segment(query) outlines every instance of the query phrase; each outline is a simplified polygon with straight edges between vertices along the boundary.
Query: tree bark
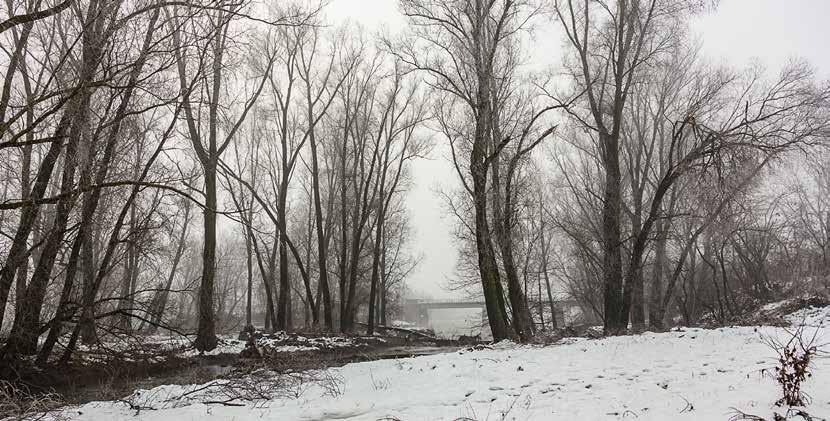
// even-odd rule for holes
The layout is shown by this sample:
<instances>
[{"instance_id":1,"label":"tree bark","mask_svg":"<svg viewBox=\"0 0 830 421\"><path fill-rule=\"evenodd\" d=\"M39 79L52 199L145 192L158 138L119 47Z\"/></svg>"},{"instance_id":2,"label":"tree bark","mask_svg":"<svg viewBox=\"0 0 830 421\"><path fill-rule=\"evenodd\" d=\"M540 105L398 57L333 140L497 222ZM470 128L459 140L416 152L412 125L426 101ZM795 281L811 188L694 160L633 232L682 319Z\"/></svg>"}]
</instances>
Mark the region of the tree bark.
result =
<instances>
[{"instance_id":1,"label":"tree bark","mask_svg":"<svg viewBox=\"0 0 830 421\"><path fill-rule=\"evenodd\" d=\"M602 237L603 257L604 313L604 329L606 334L610 335L619 334L627 329L628 316L625 312L623 298L623 290L620 219L621 207L621 178L619 160L619 150L618 139L611 135L604 133L600 135L601 142L604 146L603 165L606 172L605 181L602 214L603 239Z\"/></svg>"},{"instance_id":2,"label":"tree bark","mask_svg":"<svg viewBox=\"0 0 830 421\"><path fill-rule=\"evenodd\" d=\"M197 336L194 342L194 347L200 351L208 351L214 349L219 343L215 333L216 329L214 302L216 251L216 215L217 203L216 180L216 162L204 162L205 205L203 215L203 222L204 230L202 260L202 277L199 292L198 311L199 317L197 331Z\"/></svg>"}]
</instances>

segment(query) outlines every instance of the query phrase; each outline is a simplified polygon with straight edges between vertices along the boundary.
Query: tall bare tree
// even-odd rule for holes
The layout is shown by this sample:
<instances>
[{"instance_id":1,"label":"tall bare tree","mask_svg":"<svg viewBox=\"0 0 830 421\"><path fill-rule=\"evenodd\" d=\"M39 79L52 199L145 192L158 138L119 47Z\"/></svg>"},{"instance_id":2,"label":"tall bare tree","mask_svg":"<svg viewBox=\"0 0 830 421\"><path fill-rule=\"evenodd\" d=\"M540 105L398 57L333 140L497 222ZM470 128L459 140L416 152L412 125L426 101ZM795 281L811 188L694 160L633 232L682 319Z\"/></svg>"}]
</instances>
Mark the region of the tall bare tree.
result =
<instances>
[{"instance_id":1,"label":"tall bare tree","mask_svg":"<svg viewBox=\"0 0 830 421\"><path fill-rule=\"evenodd\" d=\"M537 11L529 2L512 0L498 1L475 0L471 1L403 0L399 3L410 24L410 33L398 44L390 45L390 49L403 62L426 75L426 83L444 98L440 109L444 116L438 116L444 133L451 145L459 141L467 142L469 183L466 175L459 170L459 175L465 190L471 197L474 210L474 233L478 258L477 264L491 330L494 338L499 341L510 335L497 259L495 254L488 212L488 175L493 161L512 138L497 138L496 115L501 106L497 93L501 81L514 71L515 61L510 60L511 49L531 16Z\"/></svg>"},{"instance_id":2,"label":"tall bare tree","mask_svg":"<svg viewBox=\"0 0 830 421\"><path fill-rule=\"evenodd\" d=\"M195 346L201 351L213 350L217 346L214 298L216 259L217 180L218 168L221 157L236 135L262 91L275 60L273 51L264 59L258 81L254 83L252 90L244 99L237 117L227 124L220 120L220 106L226 97L225 74L231 58L227 57L232 49L233 23L239 20L238 13L244 5L238 4L227 4L204 12L203 23L207 24L212 36L206 39L202 45L195 44L193 48L203 48L210 52L208 67L203 68L197 63L189 63L182 39L186 32L180 27L184 10L177 11L168 22L173 30L174 53L183 94L181 101L188 136L203 170L205 205L203 215L204 225L202 262L203 266L199 299L199 324ZM203 115L200 105L198 112L192 104L191 93L186 89L191 71L204 72L206 82L200 92L204 92L204 97L197 100L195 104L207 104ZM196 25L187 21L185 25ZM222 113L228 112L222 107Z\"/></svg>"}]
</instances>

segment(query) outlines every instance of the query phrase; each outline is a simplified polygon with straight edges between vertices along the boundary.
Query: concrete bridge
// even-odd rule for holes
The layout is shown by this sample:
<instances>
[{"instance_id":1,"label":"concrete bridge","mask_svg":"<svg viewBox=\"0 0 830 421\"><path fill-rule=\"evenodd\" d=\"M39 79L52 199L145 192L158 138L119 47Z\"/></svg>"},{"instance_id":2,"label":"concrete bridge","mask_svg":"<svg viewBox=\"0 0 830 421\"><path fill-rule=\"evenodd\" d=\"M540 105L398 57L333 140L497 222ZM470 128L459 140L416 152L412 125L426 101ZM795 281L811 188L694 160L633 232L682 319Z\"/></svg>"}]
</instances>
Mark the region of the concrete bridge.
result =
<instances>
[{"instance_id":1,"label":"concrete bridge","mask_svg":"<svg viewBox=\"0 0 830 421\"><path fill-rule=\"evenodd\" d=\"M429 312L451 309L477 309L481 311L481 326L487 325L486 303L482 300L431 300L407 299L404 303L404 317L407 322L413 323L422 328L435 328ZM596 322L596 316L587 315L577 301L569 299L555 301L554 306L556 310L555 316L559 326L569 326L575 324ZM548 317L549 302L541 302L531 303L531 308L536 308L540 305L544 306Z\"/></svg>"},{"instance_id":2,"label":"concrete bridge","mask_svg":"<svg viewBox=\"0 0 830 421\"><path fill-rule=\"evenodd\" d=\"M404 304L404 316L406 321L413 323L422 328L431 328L429 310L455 309L480 309L482 312L482 320L486 323L486 305L484 301L445 300L421 300L407 299Z\"/></svg>"}]
</instances>

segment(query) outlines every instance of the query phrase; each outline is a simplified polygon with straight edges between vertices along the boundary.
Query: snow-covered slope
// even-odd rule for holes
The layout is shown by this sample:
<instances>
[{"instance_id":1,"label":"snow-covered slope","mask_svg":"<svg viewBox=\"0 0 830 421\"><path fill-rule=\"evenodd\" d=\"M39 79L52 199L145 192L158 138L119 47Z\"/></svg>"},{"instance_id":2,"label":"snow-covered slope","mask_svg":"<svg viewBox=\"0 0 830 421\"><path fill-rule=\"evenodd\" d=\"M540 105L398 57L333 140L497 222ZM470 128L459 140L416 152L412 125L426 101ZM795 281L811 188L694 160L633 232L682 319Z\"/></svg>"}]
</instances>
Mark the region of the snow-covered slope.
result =
<instances>
[{"instance_id":1,"label":"snow-covered slope","mask_svg":"<svg viewBox=\"0 0 830 421\"><path fill-rule=\"evenodd\" d=\"M493 349L352 364L334 370L343 381L340 396L329 396L318 386L309 387L299 399L281 399L238 407L164 402L165 398L182 392L179 386L166 386L143 394L155 396L145 404L158 409L137 412L118 402L98 402L67 410L67 414L78 420L126 419L147 421L156 420L364 420L397 419L407 421L469 419L480 420L727 420L738 410L771 419L778 393L774 380L761 372L775 364L773 352L762 341L762 334L784 338L787 332L778 328L726 328L715 330L695 329L593 340L573 339L562 345L543 347L518 346L511 344L497 345ZM819 359L814 361L814 376L805 383L805 390L814 400L807 410L814 416L830 418L830 358ZM820 343L830 343L830 329L821 328Z\"/></svg>"}]
</instances>

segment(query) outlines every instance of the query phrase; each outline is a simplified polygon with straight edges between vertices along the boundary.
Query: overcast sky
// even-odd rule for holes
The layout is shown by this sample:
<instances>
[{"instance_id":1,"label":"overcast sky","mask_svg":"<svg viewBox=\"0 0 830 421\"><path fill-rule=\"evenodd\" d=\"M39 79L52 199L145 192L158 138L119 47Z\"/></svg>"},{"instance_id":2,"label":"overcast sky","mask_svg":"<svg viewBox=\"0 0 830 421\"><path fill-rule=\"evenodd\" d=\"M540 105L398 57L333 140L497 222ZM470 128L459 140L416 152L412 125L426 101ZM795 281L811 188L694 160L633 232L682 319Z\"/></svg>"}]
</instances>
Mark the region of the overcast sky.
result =
<instances>
[{"instance_id":1,"label":"overcast sky","mask_svg":"<svg viewBox=\"0 0 830 421\"><path fill-rule=\"evenodd\" d=\"M745 66L756 59L773 71L792 57L805 58L815 66L823 77L830 77L830 0L720 0L720 5L716 12L700 17L693 27L703 41L703 53L711 60L721 60L738 67ZM415 231L414 248L425 256L419 269L408 281L413 289L437 298L453 296L442 288L447 279L454 275L456 252L451 234L452 220L445 212L441 201L434 193L436 186L452 186L456 177L442 153L444 149L437 145L433 159L419 161L414 164L415 184L409 195L408 202ZM326 13L333 22L349 19L359 22L372 32L384 27L393 32L399 30L405 22L398 11L396 0L333 0ZM554 22L550 27L539 32L534 57L541 61L555 63L561 55L562 38Z\"/></svg>"}]
</instances>

